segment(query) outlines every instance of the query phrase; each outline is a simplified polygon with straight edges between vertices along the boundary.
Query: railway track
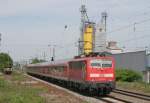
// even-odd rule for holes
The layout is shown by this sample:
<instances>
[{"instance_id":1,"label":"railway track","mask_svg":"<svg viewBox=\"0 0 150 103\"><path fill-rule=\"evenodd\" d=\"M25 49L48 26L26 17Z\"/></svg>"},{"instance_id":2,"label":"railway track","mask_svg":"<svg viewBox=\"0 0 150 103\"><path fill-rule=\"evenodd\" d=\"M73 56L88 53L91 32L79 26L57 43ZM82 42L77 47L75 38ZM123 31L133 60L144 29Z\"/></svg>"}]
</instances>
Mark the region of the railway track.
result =
<instances>
[{"instance_id":1,"label":"railway track","mask_svg":"<svg viewBox=\"0 0 150 103\"><path fill-rule=\"evenodd\" d=\"M115 89L113 92L125 95L130 96L137 98L141 98L139 99L150 101L150 95L147 95L133 92L120 89Z\"/></svg>"},{"instance_id":2,"label":"railway track","mask_svg":"<svg viewBox=\"0 0 150 103\"><path fill-rule=\"evenodd\" d=\"M108 103L150 103L150 95L142 94L135 92L128 91L120 89L117 89L113 90L113 92L109 95L106 96L108 97L96 97L96 98L104 101Z\"/></svg>"},{"instance_id":3,"label":"railway track","mask_svg":"<svg viewBox=\"0 0 150 103\"><path fill-rule=\"evenodd\" d=\"M150 103L147 101L150 101L149 97L150 96L146 95L147 96L140 94L139 95L141 95L141 97L136 95L138 95L138 94L131 92L133 93L128 92L130 91L127 92L123 90L117 89L113 91L114 92L109 95L101 97L95 96L90 96L84 95L81 93L73 91L57 85L55 84L50 83L50 82L43 80L39 78L34 77L29 75L26 75L30 77L36 81L42 82L43 83L47 85L49 85L58 89L62 90L75 96L81 99L90 103L136 103L134 102L139 103ZM120 95L124 95L125 97L125 98L120 96ZM133 97L132 98L132 99L129 98ZM131 95L132 93L132 97Z\"/></svg>"},{"instance_id":4,"label":"railway track","mask_svg":"<svg viewBox=\"0 0 150 103\"><path fill-rule=\"evenodd\" d=\"M150 95L143 94L135 92L133 92L125 90L119 89L114 89L116 90L112 90L114 91L108 96L115 99L119 99L117 98L124 100L124 102L129 103L149 103L150 101Z\"/></svg>"}]
</instances>

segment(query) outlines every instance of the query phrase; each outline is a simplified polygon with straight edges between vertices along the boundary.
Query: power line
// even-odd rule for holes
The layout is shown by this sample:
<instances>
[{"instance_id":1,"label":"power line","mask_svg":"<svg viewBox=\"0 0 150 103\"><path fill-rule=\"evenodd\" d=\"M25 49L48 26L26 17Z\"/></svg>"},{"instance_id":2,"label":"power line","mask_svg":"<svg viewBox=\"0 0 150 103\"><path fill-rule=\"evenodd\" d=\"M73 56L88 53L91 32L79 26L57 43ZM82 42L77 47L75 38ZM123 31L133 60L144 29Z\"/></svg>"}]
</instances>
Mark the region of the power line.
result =
<instances>
[{"instance_id":1,"label":"power line","mask_svg":"<svg viewBox=\"0 0 150 103\"><path fill-rule=\"evenodd\" d=\"M144 35L139 37L134 38L123 41L119 42L120 43L134 41L132 40L139 39L137 40L142 39L143 39L147 37L150 37L149 33L148 35Z\"/></svg>"},{"instance_id":2,"label":"power line","mask_svg":"<svg viewBox=\"0 0 150 103\"><path fill-rule=\"evenodd\" d=\"M147 19L136 22L133 23L125 26L123 26L117 29L113 30L109 32L106 33L109 34L119 31L129 28L132 26L134 27L134 31L135 29L135 25L144 23L145 22L150 21L150 17L149 19Z\"/></svg>"},{"instance_id":3,"label":"power line","mask_svg":"<svg viewBox=\"0 0 150 103\"><path fill-rule=\"evenodd\" d=\"M144 13L137 14L133 16L128 17L127 19L133 18L134 16L134 18L137 17L145 15L148 15L150 12L150 11L146 11L148 12L142 12Z\"/></svg>"}]
</instances>

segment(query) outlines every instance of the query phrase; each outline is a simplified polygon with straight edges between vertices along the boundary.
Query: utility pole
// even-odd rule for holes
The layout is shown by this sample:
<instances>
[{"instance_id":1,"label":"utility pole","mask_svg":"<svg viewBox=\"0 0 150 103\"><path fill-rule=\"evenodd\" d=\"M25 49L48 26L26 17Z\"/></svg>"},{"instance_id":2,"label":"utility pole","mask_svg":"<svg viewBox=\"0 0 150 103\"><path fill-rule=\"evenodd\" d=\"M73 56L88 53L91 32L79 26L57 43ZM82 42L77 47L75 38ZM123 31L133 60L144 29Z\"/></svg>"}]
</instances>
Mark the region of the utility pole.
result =
<instances>
[{"instance_id":1,"label":"utility pole","mask_svg":"<svg viewBox=\"0 0 150 103\"><path fill-rule=\"evenodd\" d=\"M2 34L0 32L0 52L1 50L1 44L2 38Z\"/></svg>"},{"instance_id":2,"label":"utility pole","mask_svg":"<svg viewBox=\"0 0 150 103\"><path fill-rule=\"evenodd\" d=\"M106 12L102 12L101 16L102 14L102 22L101 20L102 24L104 24L104 30L106 33L107 23L107 18L108 16Z\"/></svg>"},{"instance_id":3,"label":"utility pole","mask_svg":"<svg viewBox=\"0 0 150 103\"><path fill-rule=\"evenodd\" d=\"M7 64L8 62L8 68L10 68L10 57L9 59L10 55L9 54L10 54L8 50L8 58L7 57L8 61Z\"/></svg>"},{"instance_id":4,"label":"utility pole","mask_svg":"<svg viewBox=\"0 0 150 103\"><path fill-rule=\"evenodd\" d=\"M135 43L135 50L138 50L138 46L137 42L136 38L137 40L136 36L137 38L135 31L136 33L136 27L137 23L135 22L133 25L133 32L135 40L134 39Z\"/></svg>"},{"instance_id":5,"label":"utility pole","mask_svg":"<svg viewBox=\"0 0 150 103\"><path fill-rule=\"evenodd\" d=\"M55 46L57 45L53 45L53 62L55 59Z\"/></svg>"},{"instance_id":6,"label":"utility pole","mask_svg":"<svg viewBox=\"0 0 150 103\"><path fill-rule=\"evenodd\" d=\"M46 55L44 50L43 54L43 58L45 62L46 60Z\"/></svg>"}]
</instances>

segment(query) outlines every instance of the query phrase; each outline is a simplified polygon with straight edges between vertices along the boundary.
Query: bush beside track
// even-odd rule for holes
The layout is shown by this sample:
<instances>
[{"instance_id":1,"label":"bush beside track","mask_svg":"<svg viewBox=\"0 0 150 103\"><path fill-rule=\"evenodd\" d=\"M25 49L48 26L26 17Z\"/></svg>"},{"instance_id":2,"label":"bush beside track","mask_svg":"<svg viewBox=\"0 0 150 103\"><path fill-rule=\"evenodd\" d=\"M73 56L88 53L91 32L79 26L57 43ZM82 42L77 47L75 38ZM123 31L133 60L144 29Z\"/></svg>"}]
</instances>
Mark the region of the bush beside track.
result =
<instances>
[{"instance_id":1,"label":"bush beside track","mask_svg":"<svg viewBox=\"0 0 150 103\"><path fill-rule=\"evenodd\" d=\"M116 81L129 82L141 81L142 79L142 75L140 73L130 69L116 69L115 72L116 77Z\"/></svg>"}]
</instances>

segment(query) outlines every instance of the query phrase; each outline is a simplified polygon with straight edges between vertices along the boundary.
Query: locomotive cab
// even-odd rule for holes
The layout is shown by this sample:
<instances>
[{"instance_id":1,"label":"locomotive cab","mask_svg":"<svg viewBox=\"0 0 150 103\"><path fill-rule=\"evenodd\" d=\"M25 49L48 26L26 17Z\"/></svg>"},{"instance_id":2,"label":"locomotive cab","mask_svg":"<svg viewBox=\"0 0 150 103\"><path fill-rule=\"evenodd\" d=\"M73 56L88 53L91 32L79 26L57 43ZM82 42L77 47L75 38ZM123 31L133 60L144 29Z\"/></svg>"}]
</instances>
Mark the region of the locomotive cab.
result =
<instances>
[{"instance_id":1,"label":"locomotive cab","mask_svg":"<svg viewBox=\"0 0 150 103\"><path fill-rule=\"evenodd\" d=\"M69 62L69 79L70 81L74 81L75 84L73 85L76 85L76 83L80 85L79 88L81 88L83 90L89 90L91 92L95 92L95 91L99 93L105 94L109 94L115 87L115 83L114 66L114 59L111 57L102 57L98 56L100 57L87 57L79 58Z\"/></svg>"},{"instance_id":2,"label":"locomotive cab","mask_svg":"<svg viewBox=\"0 0 150 103\"><path fill-rule=\"evenodd\" d=\"M88 64L87 73L88 71L87 76L87 80L90 81L101 82L110 81L114 81L115 77L114 79L114 62L112 58L94 58L89 60L88 59Z\"/></svg>"},{"instance_id":3,"label":"locomotive cab","mask_svg":"<svg viewBox=\"0 0 150 103\"><path fill-rule=\"evenodd\" d=\"M103 94L103 91L107 92L109 92L105 94L108 94L110 92L115 88L115 75L114 71L115 73L114 68L115 68L114 65L114 59L111 57L98 57L94 58L91 58L87 60L87 71L86 80L88 83L90 87L90 88L95 90L95 89L99 91L102 91Z\"/></svg>"}]
</instances>

